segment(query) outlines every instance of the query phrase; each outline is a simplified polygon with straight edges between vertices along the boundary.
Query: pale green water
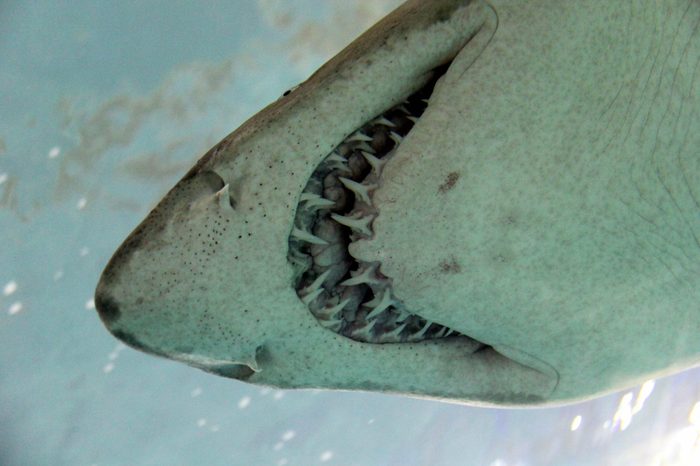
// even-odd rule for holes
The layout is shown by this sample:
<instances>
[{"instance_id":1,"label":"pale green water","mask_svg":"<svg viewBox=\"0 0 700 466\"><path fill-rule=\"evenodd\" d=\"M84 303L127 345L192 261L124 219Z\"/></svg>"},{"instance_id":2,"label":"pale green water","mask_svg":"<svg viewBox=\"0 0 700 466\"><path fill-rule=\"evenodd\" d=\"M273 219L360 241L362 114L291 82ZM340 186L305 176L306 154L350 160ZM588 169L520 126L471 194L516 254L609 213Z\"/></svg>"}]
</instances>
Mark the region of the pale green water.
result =
<instances>
[{"instance_id":1,"label":"pale green water","mask_svg":"<svg viewBox=\"0 0 700 466\"><path fill-rule=\"evenodd\" d=\"M141 354L118 343L100 324L90 299L98 276L112 252L148 210L202 153L248 117L306 76L399 1L264 1L252 2L0 2L0 299L0 465L500 465L697 464L700 460L700 407L690 414L700 397L700 370L690 371L640 388L565 408L536 410L502 410L474 408L375 394L271 391L208 375L182 365Z\"/></svg>"}]
</instances>

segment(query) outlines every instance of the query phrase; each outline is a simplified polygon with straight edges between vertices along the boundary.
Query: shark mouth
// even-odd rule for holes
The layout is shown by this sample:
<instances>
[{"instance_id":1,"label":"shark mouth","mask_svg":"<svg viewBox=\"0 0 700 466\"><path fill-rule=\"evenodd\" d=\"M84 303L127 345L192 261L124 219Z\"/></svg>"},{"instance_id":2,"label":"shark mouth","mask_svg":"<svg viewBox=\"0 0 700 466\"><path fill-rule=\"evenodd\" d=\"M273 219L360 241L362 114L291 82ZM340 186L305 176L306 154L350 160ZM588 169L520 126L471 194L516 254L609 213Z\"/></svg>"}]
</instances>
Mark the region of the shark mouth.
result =
<instances>
[{"instance_id":1,"label":"shark mouth","mask_svg":"<svg viewBox=\"0 0 700 466\"><path fill-rule=\"evenodd\" d=\"M358 129L343 141L317 166L301 195L289 241L288 259L296 271L293 284L298 296L322 326L357 341L372 343L388 343L411 342L463 335L445 326L427 320L414 313L401 301L394 296L391 279L381 273L381 262L365 262L349 254L349 244L358 240L372 238L372 223L379 213L372 201L372 192L379 186L382 169L428 106L428 102L436 83L449 67L449 62L432 70L430 79L424 86L401 103L391 108Z\"/></svg>"}]
</instances>

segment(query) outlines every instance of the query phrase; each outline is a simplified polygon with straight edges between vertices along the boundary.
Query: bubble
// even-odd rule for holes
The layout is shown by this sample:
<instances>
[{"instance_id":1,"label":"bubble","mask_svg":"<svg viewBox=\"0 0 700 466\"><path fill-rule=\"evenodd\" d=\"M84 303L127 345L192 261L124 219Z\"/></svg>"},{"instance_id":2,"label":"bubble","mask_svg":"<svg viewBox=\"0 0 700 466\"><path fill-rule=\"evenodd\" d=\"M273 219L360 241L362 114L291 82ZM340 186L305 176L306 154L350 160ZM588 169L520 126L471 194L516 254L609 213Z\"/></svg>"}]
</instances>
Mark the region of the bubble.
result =
<instances>
[{"instance_id":1,"label":"bubble","mask_svg":"<svg viewBox=\"0 0 700 466\"><path fill-rule=\"evenodd\" d=\"M14 293L17 289L18 286L16 281L12 280L5 285L3 289L3 293L5 296L9 296Z\"/></svg>"},{"instance_id":2,"label":"bubble","mask_svg":"<svg viewBox=\"0 0 700 466\"><path fill-rule=\"evenodd\" d=\"M23 304L19 301L14 303L9 307L8 312L11 315L15 315L22 311L23 309Z\"/></svg>"},{"instance_id":3,"label":"bubble","mask_svg":"<svg viewBox=\"0 0 700 466\"><path fill-rule=\"evenodd\" d=\"M579 428L581 424L582 418L580 415L578 415L574 417L571 423L570 428L571 431L575 431Z\"/></svg>"},{"instance_id":4,"label":"bubble","mask_svg":"<svg viewBox=\"0 0 700 466\"><path fill-rule=\"evenodd\" d=\"M251 399L249 396L244 396L239 400L238 405L239 409L244 409L248 407L250 405Z\"/></svg>"}]
</instances>

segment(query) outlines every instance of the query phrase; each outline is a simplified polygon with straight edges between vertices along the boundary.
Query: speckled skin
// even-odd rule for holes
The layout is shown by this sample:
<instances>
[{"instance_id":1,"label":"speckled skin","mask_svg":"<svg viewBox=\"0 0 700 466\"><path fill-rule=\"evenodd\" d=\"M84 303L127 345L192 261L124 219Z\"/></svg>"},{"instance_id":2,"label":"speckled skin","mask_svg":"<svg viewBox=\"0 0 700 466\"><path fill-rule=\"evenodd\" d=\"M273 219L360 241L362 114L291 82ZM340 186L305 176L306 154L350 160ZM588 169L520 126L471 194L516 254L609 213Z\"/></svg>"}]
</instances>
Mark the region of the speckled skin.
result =
<instances>
[{"instance_id":1,"label":"speckled skin","mask_svg":"<svg viewBox=\"0 0 700 466\"><path fill-rule=\"evenodd\" d=\"M112 257L96 290L96 305L109 331L134 347L230 377L272 386L372 390L477 404L516 405L554 404L591 397L697 364L700 360L700 215L700 111L698 58L700 54L700 2L439 1L410 1L373 27L290 94L263 110L207 153L158 205ZM352 341L320 326L293 291L286 246L300 193L315 166L349 133L423 85L427 70L457 55L433 94L428 108L387 166L374 199L380 211L373 239L353 245L353 253L368 260L382 260L382 272L393 279L396 295L423 316L492 346L478 352L467 339L453 338L427 342L377 345Z\"/></svg>"}]
</instances>

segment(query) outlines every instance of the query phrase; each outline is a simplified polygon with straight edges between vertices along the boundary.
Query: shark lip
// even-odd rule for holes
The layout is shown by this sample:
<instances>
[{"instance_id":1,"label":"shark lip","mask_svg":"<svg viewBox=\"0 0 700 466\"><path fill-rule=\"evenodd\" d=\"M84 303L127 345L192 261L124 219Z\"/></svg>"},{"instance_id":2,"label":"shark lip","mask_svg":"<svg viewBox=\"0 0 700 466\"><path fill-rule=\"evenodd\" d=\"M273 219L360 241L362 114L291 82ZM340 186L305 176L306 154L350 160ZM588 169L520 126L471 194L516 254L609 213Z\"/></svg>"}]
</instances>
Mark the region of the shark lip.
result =
<instances>
[{"instance_id":1,"label":"shark lip","mask_svg":"<svg viewBox=\"0 0 700 466\"><path fill-rule=\"evenodd\" d=\"M372 222L379 214L379 209L372 203L372 192L380 186L382 169L427 108L434 87L450 66L450 61L433 69L426 84L404 100L363 125L342 141L315 169L301 195L289 241L288 259L295 271L294 287L298 296L322 326L357 341L369 343L390 343L411 342L450 337L468 337L448 327L423 318L394 295L391 278L382 273L380 261L368 262L352 256L351 245L356 241L373 237Z\"/></svg>"}]
</instances>

